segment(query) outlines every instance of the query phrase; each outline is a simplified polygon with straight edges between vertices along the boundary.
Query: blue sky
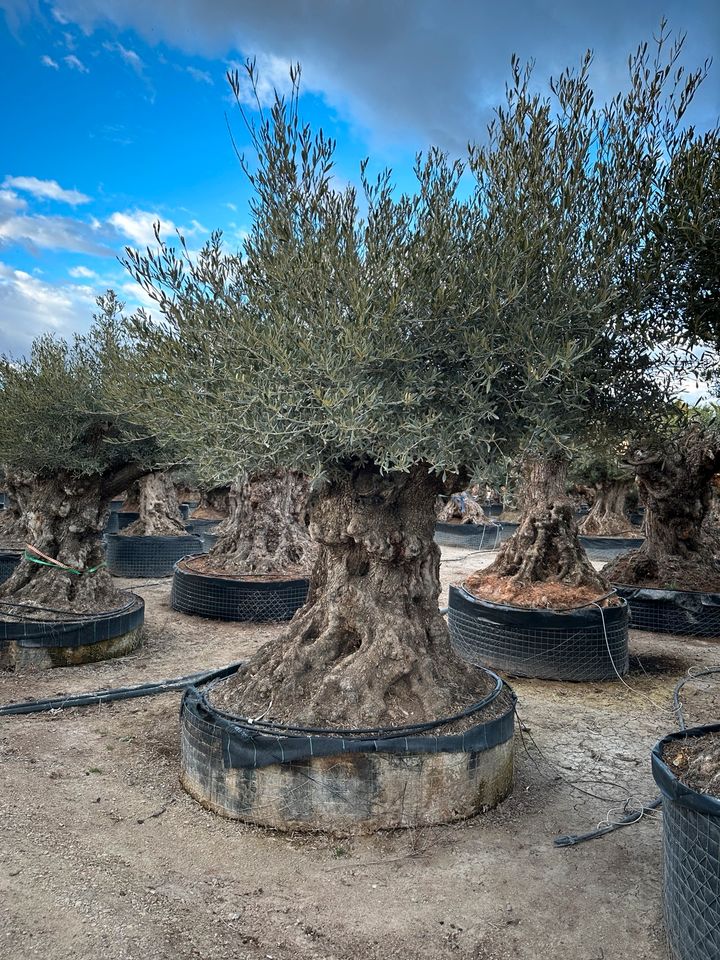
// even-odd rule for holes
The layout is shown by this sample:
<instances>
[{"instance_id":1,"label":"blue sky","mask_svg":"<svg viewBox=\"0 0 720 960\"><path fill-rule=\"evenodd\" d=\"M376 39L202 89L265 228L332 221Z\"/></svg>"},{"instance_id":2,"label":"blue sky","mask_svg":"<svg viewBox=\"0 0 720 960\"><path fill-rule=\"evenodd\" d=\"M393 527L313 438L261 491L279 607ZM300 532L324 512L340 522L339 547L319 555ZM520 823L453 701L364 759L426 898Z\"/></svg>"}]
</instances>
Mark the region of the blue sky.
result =
<instances>
[{"instance_id":1,"label":"blue sky","mask_svg":"<svg viewBox=\"0 0 720 960\"><path fill-rule=\"evenodd\" d=\"M590 11L569 0L536 0L499 5L478 0L394 0L313 0L246 2L242 0L0 0L0 56L3 67L0 156L0 352L23 353L37 334L51 329L63 335L88 326L97 293L112 285L132 305L140 295L116 259L125 245L142 246L152 241L152 222L160 218L166 234L179 227L191 248L199 247L212 229L223 228L229 246L238 246L246 223L248 194L225 126L228 115L241 148L245 139L224 78L227 68L256 56L264 95L269 101L274 86L287 87L289 62L301 60L304 80L303 115L338 140L338 177L356 181L359 161L370 153L374 166L392 165L401 185L409 183L414 153L433 142L457 154L468 139L480 139L491 108L501 98L511 52L536 60L537 80L576 61L588 46L596 50L594 78L600 97L621 86L627 54L652 33L665 13L674 29L688 31L686 62L693 66L720 51L720 16L714 3L623 3L611 0ZM716 122L720 106L718 62L693 108L692 120L705 129Z\"/></svg>"}]
</instances>

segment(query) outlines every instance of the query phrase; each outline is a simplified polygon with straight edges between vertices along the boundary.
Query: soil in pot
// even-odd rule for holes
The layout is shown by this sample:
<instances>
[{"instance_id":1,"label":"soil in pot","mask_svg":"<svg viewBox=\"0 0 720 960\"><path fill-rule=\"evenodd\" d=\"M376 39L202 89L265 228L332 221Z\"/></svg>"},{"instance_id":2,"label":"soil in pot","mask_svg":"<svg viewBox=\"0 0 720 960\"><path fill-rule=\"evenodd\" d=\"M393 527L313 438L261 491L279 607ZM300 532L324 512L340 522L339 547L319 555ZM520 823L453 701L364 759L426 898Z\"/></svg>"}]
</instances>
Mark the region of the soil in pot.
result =
<instances>
[{"instance_id":1,"label":"soil in pot","mask_svg":"<svg viewBox=\"0 0 720 960\"><path fill-rule=\"evenodd\" d=\"M619 599L614 596L609 597L598 593L596 588L584 585L574 586L559 582L546 582L520 583L505 577L486 572L482 570L468 576L463 585L469 592L478 599L496 603L532 609L547 609L556 611L569 610L593 603L598 603L603 607L620 605Z\"/></svg>"},{"instance_id":2,"label":"soil in pot","mask_svg":"<svg viewBox=\"0 0 720 960\"><path fill-rule=\"evenodd\" d=\"M663 747L663 759L680 781L697 792L715 797L720 799L720 732L713 732L700 736L672 740Z\"/></svg>"},{"instance_id":3,"label":"soil in pot","mask_svg":"<svg viewBox=\"0 0 720 960\"><path fill-rule=\"evenodd\" d=\"M306 569L299 566L291 567L278 572L256 573L238 573L231 565L230 569L222 563L222 558L213 556L209 554L201 554L196 556L183 558L178 564L178 568L182 571L202 576L219 577L230 580L268 583L307 578L308 574Z\"/></svg>"}]
</instances>

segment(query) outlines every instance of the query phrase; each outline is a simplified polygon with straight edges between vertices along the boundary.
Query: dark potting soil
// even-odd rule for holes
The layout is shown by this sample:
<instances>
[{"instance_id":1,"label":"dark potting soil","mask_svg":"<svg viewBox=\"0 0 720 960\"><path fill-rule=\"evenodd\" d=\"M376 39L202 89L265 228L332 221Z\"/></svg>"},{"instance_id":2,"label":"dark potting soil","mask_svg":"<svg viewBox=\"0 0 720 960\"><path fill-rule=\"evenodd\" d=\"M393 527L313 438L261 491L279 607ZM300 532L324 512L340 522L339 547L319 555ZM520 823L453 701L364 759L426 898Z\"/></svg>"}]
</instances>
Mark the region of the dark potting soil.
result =
<instances>
[{"instance_id":1,"label":"dark potting soil","mask_svg":"<svg viewBox=\"0 0 720 960\"><path fill-rule=\"evenodd\" d=\"M210 577L214 576L232 580L238 580L254 582L279 582L298 579L308 578L308 571L300 567L289 567L281 571L273 571L265 573L247 572L238 572L230 557L225 563L222 556L213 556L209 554L200 554L194 557L183 559L179 564L179 569L189 573Z\"/></svg>"},{"instance_id":2,"label":"dark potting soil","mask_svg":"<svg viewBox=\"0 0 720 960\"><path fill-rule=\"evenodd\" d=\"M559 612L565 609L572 609L597 601L604 607L617 606L620 602L619 598L613 597L602 600L596 589L582 586L574 586L559 582L538 582L526 584L516 582L506 577L502 577L482 571L478 571L466 578L462 585L476 598L494 603L511 605L525 608L554 610Z\"/></svg>"},{"instance_id":3,"label":"dark potting soil","mask_svg":"<svg viewBox=\"0 0 720 960\"><path fill-rule=\"evenodd\" d=\"M720 798L720 733L709 733L703 736L674 740L665 745L662 758L679 779L687 786L701 793Z\"/></svg>"}]
</instances>

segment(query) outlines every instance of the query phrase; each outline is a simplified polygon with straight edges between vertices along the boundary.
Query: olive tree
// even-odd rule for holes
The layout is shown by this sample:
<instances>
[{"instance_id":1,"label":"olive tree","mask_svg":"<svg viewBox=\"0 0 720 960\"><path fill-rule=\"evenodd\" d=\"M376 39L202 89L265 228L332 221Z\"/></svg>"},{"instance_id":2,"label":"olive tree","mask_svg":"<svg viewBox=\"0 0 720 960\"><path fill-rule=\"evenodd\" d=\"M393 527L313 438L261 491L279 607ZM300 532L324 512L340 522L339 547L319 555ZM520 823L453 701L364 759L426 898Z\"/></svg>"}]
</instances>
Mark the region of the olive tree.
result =
<instances>
[{"instance_id":1,"label":"olive tree","mask_svg":"<svg viewBox=\"0 0 720 960\"><path fill-rule=\"evenodd\" d=\"M0 360L0 459L17 500L20 513L20 525L34 560L26 558L0 590L3 615L23 608L26 616L36 608L41 619L55 611L102 611L118 605L120 599L104 566L101 538L111 500L149 470L162 464L167 453L156 437L140 435L137 424L131 424L123 414L113 411L107 392L127 345L119 320L120 305L113 294L99 300L101 308L90 331L67 342L45 334L33 342L28 358Z\"/></svg>"},{"instance_id":2,"label":"olive tree","mask_svg":"<svg viewBox=\"0 0 720 960\"><path fill-rule=\"evenodd\" d=\"M198 458L208 471L295 469L314 478L308 505L311 537L320 547L308 602L281 637L262 648L227 688L237 707L285 718L343 724L424 719L449 713L477 691L478 676L453 656L439 608L439 552L433 540L436 498L466 485L470 468L491 461L499 448L530 450L532 504L519 548L533 566L528 575L566 576L594 583L559 496L569 439L589 418L621 417L624 409L662 399L644 317L625 313L628 264L657 165L655 128L663 117L666 67L648 71L646 51L632 60L631 91L596 110L589 84L589 57L578 72L567 71L552 88L556 103L530 93L530 75L515 64L507 99L483 146L472 151L469 162L476 184L468 197L459 190L465 167L433 149L416 163L417 189L397 196L387 171L374 178L362 167L363 216L354 187L338 188L332 183L334 143L299 121L297 90L254 124L248 123L257 162L244 168L254 190L251 231L240 256L225 255L216 235L195 262L169 246L130 259L131 270L157 304L163 323L140 313L131 325L154 377L152 391L132 393L131 405L172 435L184 430L197 441ZM543 522L569 551L565 564L536 556Z\"/></svg>"}]
</instances>

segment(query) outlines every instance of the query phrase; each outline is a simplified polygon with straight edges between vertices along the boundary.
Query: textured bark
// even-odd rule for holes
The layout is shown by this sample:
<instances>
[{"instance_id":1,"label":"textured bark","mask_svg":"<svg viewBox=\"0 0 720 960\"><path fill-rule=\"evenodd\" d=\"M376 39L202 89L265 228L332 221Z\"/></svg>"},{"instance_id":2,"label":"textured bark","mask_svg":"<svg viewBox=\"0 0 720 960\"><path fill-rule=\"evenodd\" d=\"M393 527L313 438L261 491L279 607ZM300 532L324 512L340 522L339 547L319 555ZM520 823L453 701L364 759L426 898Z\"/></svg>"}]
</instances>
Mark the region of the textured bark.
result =
<instances>
[{"instance_id":1,"label":"textured bark","mask_svg":"<svg viewBox=\"0 0 720 960\"><path fill-rule=\"evenodd\" d=\"M138 520L120 531L120 535L129 536L185 536L187 532L184 527L177 500L174 486L167 473L155 472L144 476L139 482Z\"/></svg>"},{"instance_id":2,"label":"textured bark","mask_svg":"<svg viewBox=\"0 0 720 960\"><path fill-rule=\"evenodd\" d=\"M219 537L209 556L214 569L232 574L253 573L270 573L309 570L315 558L316 548L310 538L306 521L308 486L307 478L295 471L278 471L250 477L247 481L232 485L229 496L230 516L218 527Z\"/></svg>"},{"instance_id":3,"label":"textured bark","mask_svg":"<svg viewBox=\"0 0 720 960\"><path fill-rule=\"evenodd\" d=\"M713 546L705 536L704 523L710 508L714 476L720 469L720 444L717 438L699 429L693 429L673 442L668 442L661 451L635 450L632 456L641 501L645 509L644 542L639 549L619 557L606 566L604 572L613 582L692 590L720 590L720 564L714 555Z\"/></svg>"},{"instance_id":4,"label":"textured bark","mask_svg":"<svg viewBox=\"0 0 720 960\"><path fill-rule=\"evenodd\" d=\"M0 587L1 617L20 612L13 604L23 604L79 612L97 612L116 608L124 602L123 596L117 591L110 576L102 566L104 559L101 537L108 516L110 499L118 492L98 475L80 478L60 473L50 478L35 479L22 488L19 501L28 544L38 549L47 556L81 573L73 573L23 560L13 575ZM38 619L52 619L52 613L38 610ZM102 567L94 573L85 572L97 567Z\"/></svg>"},{"instance_id":5,"label":"textured bark","mask_svg":"<svg viewBox=\"0 0 720 960\"><path fill-rule=\"evenodd\" d=\"M594 570L580 543L574 509L566 494L567 463L563 460L545 459L532 459L523 464L524 480L523 514L517 533L502 545L495 561L485 572L489 575L508 578L517 583L559 582L571 586L597 589L598 594L607 592L607 581Z\"/></svg>"},{"instance_id":6,"label":"textured bark","mask_svg":"<svg viewBox=\"0 0 720 960\"><path fill-rule=\"evenodd\" d=\"M308 602L281 636L265 645L250 661L245 672L220 686L212 699L222 707L247 716L265 715L278 721L347 727L402 724L446 716L471 703L488 684L483 675L460 660L450 646L447 624L439 612L439 550L433 539L436 496L442 492L441 482L420 465L408 473L383 476L374 468L357 466L310 497L310 533L321 549L313 574Z\"/></svg>"},{"instance_id":7,"label":"textured bark","mask_svg":"<svg viewBox=\"0 0 720 960\"><path fill-rule=\"evenodd\" d=\"M595 488L591 510L579 525L580 533L587 536L606 536L611 537L636 536L636 532L633 528L625 509L625 501L633 485L632 480L615 480L598 483Z\"/></svg>"},{"instance_id":8,"label":"textured bark","mask_svg":"<svg viewBox=\"0 0 720 960\"><path fill-rule=\"evenodd\" d=\"M27 531L24 520L23 512L20 505L20 501L27 496L32 478L17 471L6 469L4 482L6 493L6 508L0 512L0 549L22 549L27 539Z\"/></svg>"},{"instance_id":9,"label":"textured bark","mask_svg":"<svg viewBox=\"0 0 720 960\"><path fill-rule=\"evenodd\" d=\"M492 524L492 520L486 516L480 504L465 490L463 493L453 495L446 500L441 502L442 506L438 513L437 521L446 523L456 519L465 524L485 525Z\"/></svg>"},{"instance_id":10,"label":"textured bark","mask_svg":"<svg viewBox=\"0 0 720 960\"><path fill-rule=\"evenodd\" d=\"M230 510L229 501L230 487L226 485L219 486L203 492L200 502L191 515L191 519L223 520L228 517Z\"/></svg>"}]
</instances>

